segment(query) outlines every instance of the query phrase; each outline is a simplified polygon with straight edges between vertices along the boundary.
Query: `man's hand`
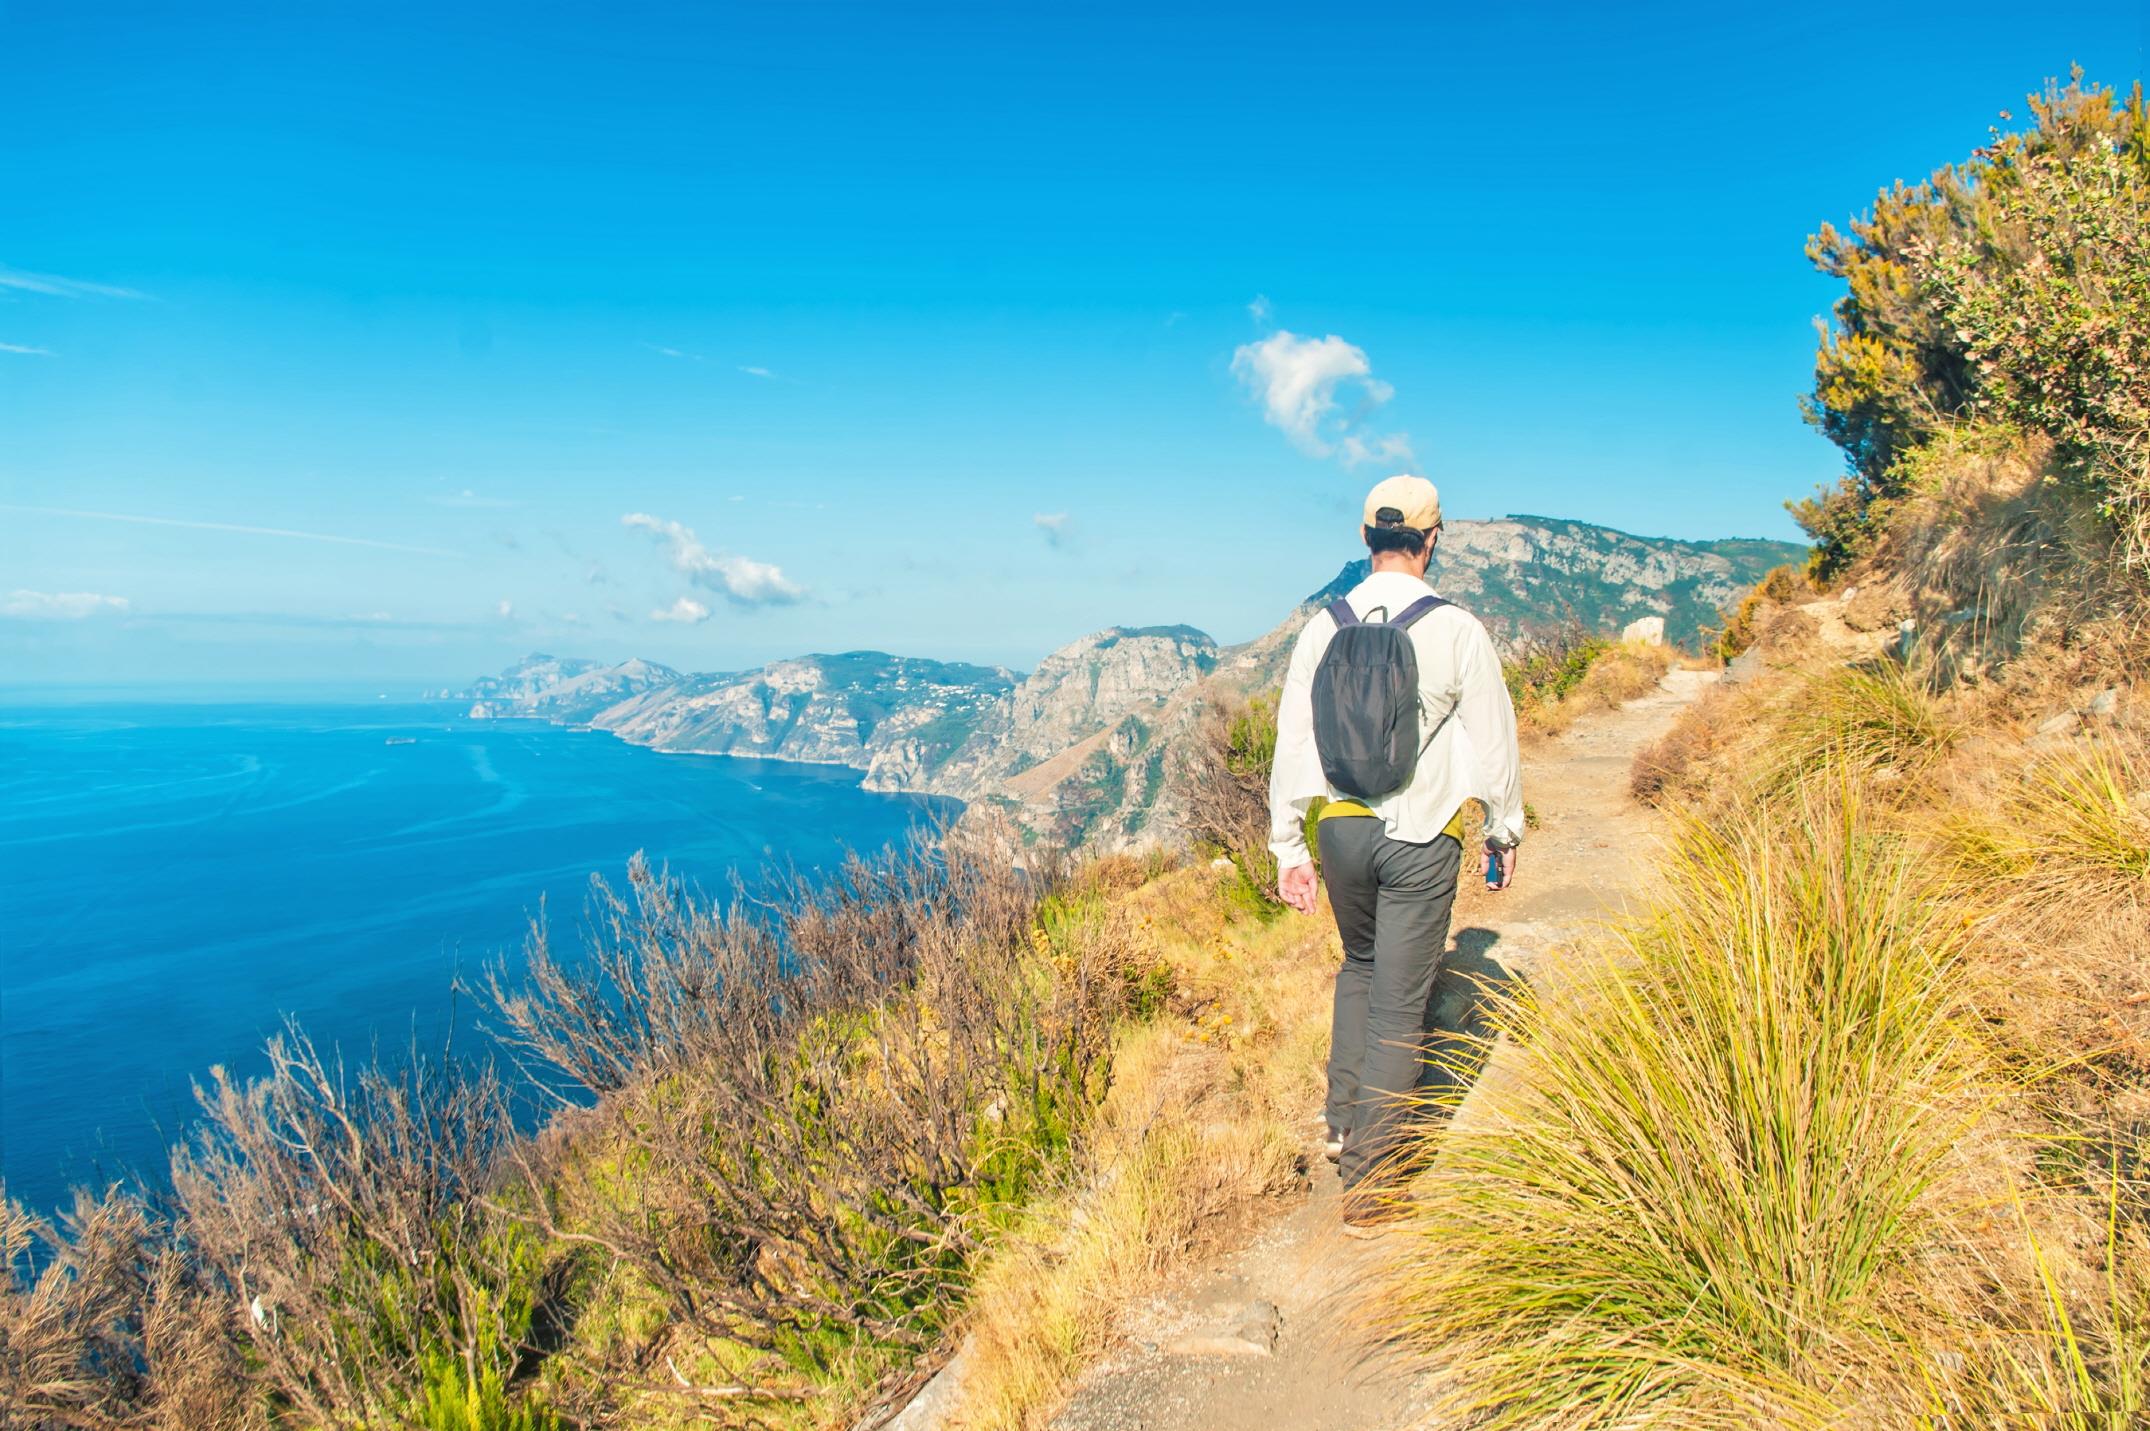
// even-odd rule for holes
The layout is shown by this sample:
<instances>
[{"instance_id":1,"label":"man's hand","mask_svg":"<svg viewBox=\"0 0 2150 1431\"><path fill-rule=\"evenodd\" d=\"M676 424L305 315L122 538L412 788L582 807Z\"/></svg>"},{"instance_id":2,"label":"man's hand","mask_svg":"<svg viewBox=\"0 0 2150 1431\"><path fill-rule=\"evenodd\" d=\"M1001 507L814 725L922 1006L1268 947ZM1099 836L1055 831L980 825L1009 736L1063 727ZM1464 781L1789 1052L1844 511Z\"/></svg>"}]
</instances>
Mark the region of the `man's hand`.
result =
<instances>
[{"instance_id":1,"label":"man's hand","mask_svg":"<svg viewBox=\"0 0 2150 1431\"><path fill-rule=\"evenodd\" d=\"M1497 870L1497 882L1489 881L1487 886L1490 891L1497 892L1506 889L1513 879L1518 849L1514 846L1503 847L1489 840L1484 845L1489 864L1489 872Z\"/></svg>"},{"instance_id":2,"label":"man's hand","mask_svg":"<svg viewBox=\"0 0 2150 1431\"><path fill-rule=\"evenodd\" d=\"M1309 861L1279 871L1278 895L1287 906L1302 914L1312 915L1317 907L1317 883L1314 865Z\"/></svg>"}]
</instances>

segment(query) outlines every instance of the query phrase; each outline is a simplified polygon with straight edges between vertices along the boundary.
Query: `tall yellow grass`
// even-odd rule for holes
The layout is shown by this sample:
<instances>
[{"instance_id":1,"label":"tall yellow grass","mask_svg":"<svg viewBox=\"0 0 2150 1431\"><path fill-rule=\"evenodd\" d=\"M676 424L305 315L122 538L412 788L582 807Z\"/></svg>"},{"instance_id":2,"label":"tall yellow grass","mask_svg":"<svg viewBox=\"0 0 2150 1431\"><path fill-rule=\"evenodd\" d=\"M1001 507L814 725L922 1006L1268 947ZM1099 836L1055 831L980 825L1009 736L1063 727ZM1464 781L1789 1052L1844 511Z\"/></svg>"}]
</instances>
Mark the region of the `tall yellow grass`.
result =
<instances>
[{"instance_id":1,"label":"tall yellow grass","mask_svg":"<svg viewBox=\"0 0 2150 1431\"><path fill-rule=\"evenodd\" d=\"M1919 673L1889 660L1863 666L1840 667L1811 678L1794 699L1782 725L1769 733L1770 748L1758 762L1767 787L1774 792L1795 790L1833 768L1861 775L1879 775L1883 781L1914 784L1962 737L1961 725L1947 716Z\"/></svg>"},{"instance_id":2,"label":"tall yellow grass","mask_svg":"<svg viewBox=\"0 0 2150 1431\"><path fill-rule=\"evenodd\" d=\"M2150 756L2140 735L2117 732L2032 757L2003 777L1992 799L1951 805L1937 820L1943 842L1964 877L2024 896L2101 908L2150 898Z\"/></svg>"},{"instance_id":3,"label":"tall yellow grass","mask_svg":"<svg viewBox=\"0 0 2150 1431\"><path fill-rule=\"evenodd\" d=\"M1664 896L1538 990L1513 998L1498 1016L1513 1063L1441 1140L1413 1196L1409 1230L1421 1243L1399 1285L1406 1335L1457 1370L1445 1389L1448 1409L1490 1427L1753 1425L1756 1416L1823 1425L1858 1402L1855 1369L1885 1356L1891 1325L1883 1304L1918 1252L1947 1153L1975 1118L1982 1062L1961 1021L1951 976L1959 929L1925 900L1903 846L1879 834L1848 783L1823 781L1715 828L1690 823L1670 848Z\"/></svg>"}]
</instances>

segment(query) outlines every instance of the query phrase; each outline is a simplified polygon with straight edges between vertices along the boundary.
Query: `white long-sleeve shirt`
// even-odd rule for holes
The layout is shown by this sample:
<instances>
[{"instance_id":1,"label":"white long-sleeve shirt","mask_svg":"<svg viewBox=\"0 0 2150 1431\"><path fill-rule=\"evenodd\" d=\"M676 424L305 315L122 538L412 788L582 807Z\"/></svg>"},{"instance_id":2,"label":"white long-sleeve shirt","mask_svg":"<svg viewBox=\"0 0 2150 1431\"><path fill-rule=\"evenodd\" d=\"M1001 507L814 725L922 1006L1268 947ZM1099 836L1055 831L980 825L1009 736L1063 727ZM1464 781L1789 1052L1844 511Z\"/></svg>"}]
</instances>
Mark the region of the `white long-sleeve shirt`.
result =
<instances>
[{"instance_id":1,"label":"white long-sleeve shirt","mask_svg":"<svg viewBox=\"0 0 2150 1431\"><path fill-rule=\"evenodd\" d=\"M1480 621L1459 607L1444 604L1419 619L1409 629L1420 680L1420 750L1410 782L1396 794L1364 803L1381 819L1390 838L1409 843L1428 843L1439 835L1468 799L1478 799L1486 810L1485 834L1508 844L1520 843L1524 833L1517 727L1498 654ZM1315 745L1312 706L1313 676L1338 627L1325 609L1312 616L1296 641L1280 700L1276 748L1270 787L1271 847L1282 869L1308 862L1302 822L1314 798L1351 799L1328 785ZM1400 572L1375 572L1344 597L1362 621L1385 619L1435 591L1422 579Z\"/></svg>"}]
</instances>

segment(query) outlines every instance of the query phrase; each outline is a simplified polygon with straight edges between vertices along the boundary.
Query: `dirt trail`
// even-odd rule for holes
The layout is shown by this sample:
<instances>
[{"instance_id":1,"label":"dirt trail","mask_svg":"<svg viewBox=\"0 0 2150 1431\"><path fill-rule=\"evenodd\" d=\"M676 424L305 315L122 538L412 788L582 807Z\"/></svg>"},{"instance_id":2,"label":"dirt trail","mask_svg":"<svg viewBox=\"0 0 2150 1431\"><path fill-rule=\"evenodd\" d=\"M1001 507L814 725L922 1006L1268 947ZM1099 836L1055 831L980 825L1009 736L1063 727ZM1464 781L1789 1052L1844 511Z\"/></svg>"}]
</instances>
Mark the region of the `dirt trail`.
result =
<instances>
[{"instance_id":1,"label":"dirt trail","mask_svg":"<svg viewBox=\"0 0 2150 1431\"><path fill-rule=\"evenodd\" d=\"M1241 1248L1183 1276L1154 1300L1127 1312L1119 1349L1089 1371L1052 1425L1058 1431L1388 1431L1419 1421L1427 1409L1424 1389L1382 1349L1379 1311L1357 1293L1378 1270L1385 1244L1348 1241L1339 1231L1336 1178L1321 1154L1319 1113L1308 1111L1309 1194L1261 1225ZM1614 912L1645 880L1654 818L1628 795L1629 764L1636 750L1662 733L1715 675L1681 670L1650 696L1590 718L1525 757L1525 793L1539 821L1523 851L1515 886L1495 897L1471 879L1459 898L1442 979L1442 1025L1455 1028L1470 1016L1472 978L1530 977L1581 925Z\"/></svg>"}]
</instances>

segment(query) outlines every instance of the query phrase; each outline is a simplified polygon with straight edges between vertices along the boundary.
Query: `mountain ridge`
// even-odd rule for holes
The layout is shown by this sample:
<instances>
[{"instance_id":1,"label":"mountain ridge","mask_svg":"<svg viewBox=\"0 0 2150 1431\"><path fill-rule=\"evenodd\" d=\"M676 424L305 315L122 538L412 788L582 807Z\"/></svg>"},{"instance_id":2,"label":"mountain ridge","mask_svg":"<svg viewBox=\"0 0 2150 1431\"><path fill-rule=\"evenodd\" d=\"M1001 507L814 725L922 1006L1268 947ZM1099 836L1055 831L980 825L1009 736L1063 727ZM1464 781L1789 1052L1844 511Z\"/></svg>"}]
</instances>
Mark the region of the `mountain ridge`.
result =
<instances>
[{"instance_id":1,"label":"mountain ridge","mask_svg":"<svg viewBox=\"0 0 2150 1431\"><path fill-rule=\"evenodd\" d=\"M1182 831L1169 783L1169 752L1193 730L1207 695L1256 693L1278 683L1295 634L1311 610L1364 577L1364 558L1349 562L1269 632L1229 647L1191 625L1114 625L1078 638L1044 657L1031 672L866 650L797 656L743 671L688 673L637 658L613 664L537 653L469 689L472 717L528 716L595 728L661 751L775 758L856 768L869 789L942 795L1006 810L1030 837L1124 847L1174 837ZM1804 553L1796 544L1739 538L1705 541L1647 538L1564 518L1516 517L1449 523L1437 553L1434 584L1486 623L1498 643L1509 646L1535 626L1571 621L1609 631L1639 616L1663 616L1670 640L1693 640L1722 607L1769 569Z\"/></svg>"}]
</instances>

